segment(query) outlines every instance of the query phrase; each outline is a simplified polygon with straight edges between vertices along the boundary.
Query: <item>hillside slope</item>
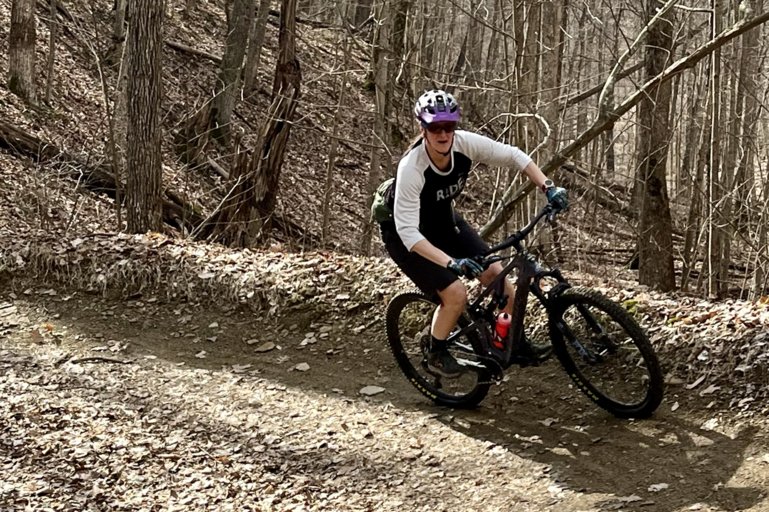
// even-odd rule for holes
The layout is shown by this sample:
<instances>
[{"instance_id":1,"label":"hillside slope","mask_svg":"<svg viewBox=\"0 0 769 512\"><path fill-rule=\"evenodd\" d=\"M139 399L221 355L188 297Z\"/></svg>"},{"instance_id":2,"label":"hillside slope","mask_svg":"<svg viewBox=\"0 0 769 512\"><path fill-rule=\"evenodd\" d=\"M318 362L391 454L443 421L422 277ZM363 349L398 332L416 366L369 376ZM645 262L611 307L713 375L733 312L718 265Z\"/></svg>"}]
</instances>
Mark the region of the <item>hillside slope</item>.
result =
<instances>
[{"instance_id":1,"label":"hillside slope","mask_svg":"<svg viewBox=\"0 0 769 512\"><path fill-rule=\"evenodd\" d=\"M571 211L561 222L562 269L573 282L597 288L629 308L647 330L661 358L668 382L666 400L651 421L620 423L584 399L555 361L523 371L514 368L476 411L452 411L430 405L397 370L387 345L382 315L389 297L411 286L387 258L355 256L369 155L372 101L363 84L367 62L359 49L354 54L332 204L332 243L324 249L317 247L329 126L336 106L337 32L299 24L299 51L306 83L283 172L278 213L305 229L306 237L294 240L278 232L268 248L240 251L192 239L173 229L144 235L119 234L113 199L78 187L71 161L40 163L0 148L0 429L0 509L107 510L458 510L644 510L668 511L766 510L769 319L768 301L706 301L679 293L657 294L635 284L635 274L623 267L633 248L632 223L615 209L594 204L575 183ZM94 166L106 162L107 126L97 67L88 45L104 46L110 26L109 3L66 2L74 19L59 19L65 28L57 52L56 85L51 109L28 109L0 83L0 117ZM172 139L182 120L208 100L216 71L213 62L165 47L164 184L209 214L227 191L217 173L187 170L176 155ZM224 24L221 2L203 2L190 20L182 18L183 2L170 0L166 38L212 54L221 54ZM460 207L477 225L485 220L496 175L477 169ZM269 101L264 86L253 103L240 106L235 123L249 145ZM0 0L0 70L6 67L10 0ZM275 28L270 24L260 81L270 84L275 52ZM44 7L39 7L38 58L44 62L47 36ZM208 155L226 167L230 156L221 148ZM113 95L116 69L103 69ZM375 385L373 397L360 392Z\"/></svg>"},{"instance_id":2,"label":"hillside slope","mask_svg":"<svg viewBox=\"0 0 769 512\"><path fill-rule=\"evenodd\" d=\"M115 108L117 69L96 62L91 50L103 55L109 39L111 16L109 5L72 2L67 5L73 19L61 16L56 20L62 25L57 48L53 95L50 108L30 109L9 93L4 81L0 85L0 118L94 165L108 162L108 126L99 74L104 73L109 88L110 112ZM304 88L289 146L279 195L278 214L305 228L309 240L317 240L320 229L326 153L330 120L335 110L338 65L335 60L337 33L328 29L314 28L300 24L297 50L302 63ZM200 205L205 215L214 210L226 193L222 178L211 170L191 171L182 164L174 146L174 137L186 118L197 111L210 97L217 70L215 62L167 46L163 55L164 96L162 117L163 121L164 184L189 201ZM352 84L347 95L347 108L351 115L346 116L339 135L350 142L343 142L334 176L335 195L332 201L332 247L351 249L353 242L346 234L350 227L360 225L364 201L362 193L368 162L368 148L359 141L368 137L371 117L369 99L361 86L365 73L365 64L359 52L354 52L352 67L347 75ZM190 19L183 18L183 2L170 1L168 5L164 39L215 55L221 55L226 19L219 3L203 2ZM234 130L243 134L243 146L253 147L256 132L269 103L277 35L273 24L268 24L257 95L237 107ZM66 217L72 210L72 203L54 190L47 194L44 188L58 188L55 171L33 182L25 180L23 168L34 167L29 161L14 162L3 154L4 172L11 173L29 194L38 189L48 203L40 208L58 210ZM87 216L101 224L97 230L90 222L70 224L69 232L82 234L91 231L113 231L116 227L115 216L97 206L104 198L81 194L81 215L97 209L100 214ZM37 39L38 85L42 90L47 80L44 63L47 55L48 27L47 14L40 3ZM1 0L0 5L0 69L7 70L7 47L11 0ZM230 148L213 148L208 156L226 169L230 162ZM51 221L51 226L61 227L55 214ZM301 248L306 241L299 239L294 245ZM287 240L281 233L275 233L278 239ZM63 188L71 188L73 183L65 182Z\"/></svg>"},{"instance_id":3,"label":"hillside slope","mask_svg":"<svg viewBox=\"0 0 769 512\"><path fill-rule=\"evenodd\" d=\"M411 286L387 259L344 256L357 245L368 155L364 140L370 134L371 104L363 85L367 63L359 48L353 52L339 160L334 174L336 195L332 205L334 252L288 253L289 247L318 249L306 239L289 239L278 234L269 250L236 251L190 239L169 228L166 233L134 237L115 233L117 224L113 199L81 188L71 177L71 162L52 162L44 166L5 150L0 151L0 267L6 277L31 275L84 289L127 296L159 289L170 299L197 302L210 300L244 304L256 311L270 310L270 315L307 306L319 311L337 308L356 312L379 309L393 293ZM635 275L621 266L631 255L634 236L629 220L608 205L597 205L572 176L561 176L572 180L572 211L561 221L561 254L542 254L547 263L559 262L574 282L599 286L621 301L639 301L659 350L674 356L670 372L694 381L705 370L712 382L739 382L740 399L754 395L756 385L765 394L762 365L766 350L756 353L751 343L766 325L765 305L734 302L715 304L679 296L654 295L633 284ZM0 83L0 117L94 166L106 160L107 125L97 66L90 49L103 48L110 29L110 11L104 6L72 1L68 17L60 16L63 29L57 52L55 88L51 108L29 109ZM300 23L298 52L304 69L304 91L282 176L279 214L303 227L308 237L318 238L320 218L329 124L336 106L337 32ZM189 171L174 153L173 137L184 118L206 101L217 70L213 62L166 46L164 54L164 183L199 206L205 216L217 206L226 192L222 178L213 172ZM169 4L165 38L210 54L221 54L225 16L218 2L204 2L189 20L183 17L182 1ZM486 217L495 175L477 168L459 208L479 225ZM235 120L246 144L253 143L254 131L269 100L264 86L253 102L242 102ZM274 63L276 28L270 23L259 83L269 84ZM46 12L38 10L38 58L45 61L47 34ZM11 0L0 0L0 30L7 34ZM114 86L117 70L104 67L108 83ZM0 68L7 68L7 48L0 50ZM210 153L226 166L227 155ZM703 348L721 357L702 358ZM40 73L39 86L45 84L45 73Z\"/></svg>"}]
</instances>

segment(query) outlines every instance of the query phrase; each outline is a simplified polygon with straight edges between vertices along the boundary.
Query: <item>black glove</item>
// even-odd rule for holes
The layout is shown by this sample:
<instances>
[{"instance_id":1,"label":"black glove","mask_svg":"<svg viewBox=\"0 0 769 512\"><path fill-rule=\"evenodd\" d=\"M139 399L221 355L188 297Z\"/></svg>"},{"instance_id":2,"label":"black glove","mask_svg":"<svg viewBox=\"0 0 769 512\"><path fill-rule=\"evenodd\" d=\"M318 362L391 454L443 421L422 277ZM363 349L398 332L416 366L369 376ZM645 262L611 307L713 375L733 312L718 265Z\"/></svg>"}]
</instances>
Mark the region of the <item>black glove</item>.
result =
<instances>
[{"instance_id":1,"label":"black glove","mask_svg":"<svg viewBox=\"0 0 769 512\"><path fill-rule=\"evenodd\" d=\"M548 201L557 211L565 211L568 207L568 194L565 188L553 186L552 184L544 190Z\"/></svg>"},{"instance_id":2,"label":"black glove","mask_svg":"<svg viewBox=\"0 0 769 512\"><path fill-rule=\"evenodd\" d=\"M475 278L483 272L484 268L476 261L470 258L463 258L456 260L451 260L446 267L457 275L461 277Z\"/></svg>"}]
</instances>

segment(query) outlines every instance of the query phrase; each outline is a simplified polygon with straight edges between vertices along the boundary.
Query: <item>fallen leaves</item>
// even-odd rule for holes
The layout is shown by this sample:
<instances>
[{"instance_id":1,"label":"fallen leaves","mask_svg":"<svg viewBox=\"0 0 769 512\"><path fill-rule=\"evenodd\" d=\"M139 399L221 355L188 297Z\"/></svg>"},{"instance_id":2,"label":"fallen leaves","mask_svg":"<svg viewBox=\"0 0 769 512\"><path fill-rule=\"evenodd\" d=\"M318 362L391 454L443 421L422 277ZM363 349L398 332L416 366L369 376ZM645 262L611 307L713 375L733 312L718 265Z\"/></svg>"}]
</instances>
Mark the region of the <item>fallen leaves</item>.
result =
<instances>
[{"instance_id":1,"label":"fallen leaves","mask_svg":"<svg viewBox=\"0 0 769 512\"><path fill-rule=\"evenodd\" d=\"M373 385L369 385L362 388L359 392L361 395L368 396L374 396L383 393L385 390L385 388L378 386Z\"/></svg>"},{"instance_id":2,"label":"fallen leaves","mask_svg":"<svg viewBox=\"0 0 769 512\"><path fill-rule=\"evenodd\" d=\"M268 352L273 350L276 348L276 344L272 342L266 342L255 348L255 352L260 353ZM257 340L253 340L254 343L258 342Z\"/></svg>"},{"instance_id":3,"label":"fallen leaves","mask_svg":"<svg viewBox=\"0 0 769 512\"><path fill-rule=\"evenodd\" d=\"M699 377L693 382L685 386L686 390L691 390L695 388L701 384L706 379L706 375L702 375Z\"/></svg>"}]
</instances>

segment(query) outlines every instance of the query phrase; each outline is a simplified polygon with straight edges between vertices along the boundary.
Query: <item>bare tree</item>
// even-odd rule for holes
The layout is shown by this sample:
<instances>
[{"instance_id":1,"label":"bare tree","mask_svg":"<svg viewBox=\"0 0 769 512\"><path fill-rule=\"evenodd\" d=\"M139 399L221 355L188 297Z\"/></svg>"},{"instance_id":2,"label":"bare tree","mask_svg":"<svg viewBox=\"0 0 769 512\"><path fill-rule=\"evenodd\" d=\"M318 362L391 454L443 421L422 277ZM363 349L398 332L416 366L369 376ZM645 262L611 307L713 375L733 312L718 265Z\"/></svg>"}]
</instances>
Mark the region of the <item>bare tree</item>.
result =
<instances>
[{"instance_id":1,"label":"bare tree","mask_svg":"<svg viewBox=\"0 0 769 512\"><path fill-rule=\"evenodd\" d=\"M216 85L216 95L211 110L214 137L223 142L228 141L231 129L230 125L233 111L240 95L240 80L249 32L254 14L254 0L234 0L232 5L231 28L228 32L225 49Z\"/></svg>"},{"instance_id":2,"label":"bare tree","mask_svg":"<svg viewBox=\"0 0 769 512\"><path fill-rule=\"evenodd\" d=\"M367 213L370 209L374 193L381 177L381 146L387 142L386 117L387 108L389 62L386 57L389 46L390 31L389 0L384 0L380 6L376 17L378 21L375 43L380 50L376 55L374 64L375 106L376 111L372 136L373 137L369 172L365 194L366 202L363 208L362 223L362 233L360 239L360 249L362 254L369 254L371 249L372 233L372 224Z\"/></svg>"},{"instance_id":3,"label":"bare tree","mask_svg":"<svg viewBox=\"0 0 769 512\"><path fill-rule=\"evenodd\" d=\"M114 5L114 17L113 21L112 46L108 60L111 63L119 62L122 57L126 36L126 20L128 0L115 0Z\"/></svg>"},{"instance_id":4,"label":"bare tree","mask_svg":"<svg viewBox=\"0 0 769 512\"><path fill-rule=\"evenodd\" d=\"M282 0L281 17L279 33L279 52L273 87L273 101L261 127L256 149L251 156L245 149L238 149L230 178L230 189L219 210L208 220L206 229L201 230L202 235L233 246L246 247L251 246L265 239L269 233L273 222L275 206L277 202L281 170L293 119L300 93L301 79L300 65L296 55L296 0Z\"/></svg>"},{"instance_id":5,"label":"bare tree","mask_svg":"<svg viewBox=\"0 0 769 512\"><path fill-rule=\"evenodd\" d=\"M711 127L710 131L708 173L706 180L707 184L707 205L708 209L707 222L708 229L707 246L707 292L712 297L717 297L720 293L722 288L721 263L723 236L719 226L718 205L722 192L719 186L719 172L721 168L721 149L720 126L722 102L721 79L721 46L712 51L710 62L711 80ZM719 0L712 0L711 27L711 37L723 30L723 2Z\"/></svg>"},{"instance_id":6,"label":"bare tree","mask_svg":"<svg viewBox=\"0 0 769 512\"><path fill-rule=\"evenodd\" d=\"M35 77L35 47L36 35L35 0L13 0L11 8L11 18L9 38L9 61L8 84L9 90L29 103L36 103L37 99Z\"/></svg>"},{"instance_id":7,"label":"bare tree","mask_svg":"<svg viewBox=\"0 0 769 512\"><path fill-rule=\"evenodd\" d=\"M161 197L162 173L160 109L162 93L161 58L163 40L161 32L166 2L157 0L131 0L130 9L132 16L128 40L129 50L127 95L128 100L127 153L127 181L126 192L128 231L139 233L160 229L162 209Z\"/></svg>"},{"instance_id":8,"label":"bare tree","mask_svg":"<svg viewBox=\"0 0 769 512\"><path fill-rule=\"evenodd\" d=\"M256 82L266 30L267 19L269 12L270 4L270 0L261 0L258 9L258 13L255 19L249 38L247 54L245 63L244 80L244 96L248 96L255 88Z\"/></svg>"},{"instance_id":9,"label":"bare tree","mask_svg":"<svg viewBox=\"0 0 769 512\"><path fill-rule=\"evenodd\" d=\"M342 59L341 68L345 70L339 79L337 108L334 117L330 146L328 152L325 183L324 185L322 223L322 241L325 245L329 238L330 212L332 200L333 186L333 177L338 145L338 135L346 98L345 94L348 87L347 74L347 67L349 60L349 39L346 33L342 36Z\"/></svg>"},{"instance_id":10,"label":"bare tree","mask_svg":"<svg viewBox=\"0 0 769 512\"><path fill-rule=\"evenodd\" d=\"M679 175L688 176L687 181L690 188L689 201L684 244L682 256L683 263L680 288L686 291L693 268L696 263L700 245L702 218L704 170L706 166L710 136L710 128L709 115L706 110L705 115L692 115L689 121L690 125L687 130L682 167L679 171ZM694 89L690 95L689 102L692 106L697 105L705 105L708 110L709 106L707 84L709 80L709 74L701 70L695 77ZM689 176L693 167L693 175Z\"/></svg>"},{"instance_id":11,"label":"bare tree","mask_svg":"<svg viewBox=\"0 0 769 512\"><path fill-rule=\"evenodd\" d=\"M692 68L700 61L711 54L716 49L744 33L769 21L769 11L742 20L696 48L687 55L671 64L662 72L636 89L614 108L607 106L601 110L593 123L557 151L556 155L542 166L542 170L547 174L560 167L569 157L592 141L642 100L651 88L670 79L684 70ZM481 230L482 236L490 236L507 220L517 206L533 189L533 185L527 184L517 189L511 188L505 191L501 206L497 209L490 220ZM612 73L605 83L604 91L615 83L619 73ZM672 1L664 4L671 7L676 2ZM660 7L658 15L665 11ZM601 97L608 97L605 93Z\"/></svg>"},{"instance_id":12,"label":"bare tree","mask_svg":"<svg viewBox=\"0 0 769 512\"><path fill-rule=\"evenodd\" d=\"M641 212L638 242L639 260L639 282L665 291L675 288L675 278L673 267L672 222L670 212L666 177L668 148L670 140L670 113L672 87L670 81L651 87L639 106L639 149L638 166L642 188ZM669 10L657 23L650 24L647 37L645 58L647 80L651 81L664 70L672 58L674 19ZM646 4L646 12L650 23L657 6L657 0L649 0Z\"/></svg>"},{"instance_id":13,"label":"bare tree","mask_svg":"<svg viewBox=\"0 0 769 512\"><path fill-rule=\"evenodd\" d=\"M55 80L55 63L56 47L58 40L58 27L56 2L52 0L50 4L49 14L50 18L49 27L49 48L47 58L45 97L45 103L50 105L52 92Z\"/></svg>"},{"instance_id":14,"label":"bare tree","mask_svg":"<svg viewBox=\"0 0 769 512\"><path fill-rule=\"evenodd\" d=\"M296 0L282 0L279 34L279 50L273 86L273 110L277 113L269 121L264 139L260 149L264 163L258 178L259 188L261 195L257 203L257 207L264 220L269 221L273 215L277 200L281 169L294 115L301 90L301 74L300 63L296 55Z\"/></svg>"}]
</instances>

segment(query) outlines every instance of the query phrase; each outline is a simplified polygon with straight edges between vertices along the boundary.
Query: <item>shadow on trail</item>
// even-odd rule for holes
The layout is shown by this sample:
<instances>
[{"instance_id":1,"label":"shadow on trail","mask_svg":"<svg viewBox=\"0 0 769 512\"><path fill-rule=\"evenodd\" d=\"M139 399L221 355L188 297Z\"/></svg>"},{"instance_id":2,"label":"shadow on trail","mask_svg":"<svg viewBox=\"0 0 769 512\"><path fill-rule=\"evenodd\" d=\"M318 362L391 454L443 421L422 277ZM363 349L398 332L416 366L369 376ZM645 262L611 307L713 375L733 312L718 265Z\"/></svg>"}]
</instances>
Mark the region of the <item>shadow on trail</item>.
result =
<instances>
[{"instance_id":1,"label":"shadow on trail","mask_svg":"<svg viewBox=\"0 0 769 512\"><path fill-rule=\"evenodd\" d=\"M98 501L99 509L118 510L144 509L148 505L189 510L274 510L334 510L350 500L360 509L369 509L376 499L365 492L375 483L386 498L389 482L407 475L407 468L397 458L373 460L358 450L336 447L330 430L323 442L307 447L292 442L292 433L276 436L274 431L257 424L245 427L244 422L222 421L215 407L205 407L206 400L186 401L186 408L169 401L169 390L161 387L148 390L146 381L138 385L127 378L96 387L89 371L74 375L12 348L4 351L7 361L0 361L0 375L7 370L22 382L34 382L36 401L20 400L12 408L14 421L0 425L0 462L12 461L15 475L33 475L37 482L55 482L45 493L29 493L25 486L12 484L0 490L0 503L16 510L15 505L31 507L58 500L67 504L67 510L91 510ZM419 498L419 491L401 487L387 510L397 509L396 504ZM239 410L241 418L251 407L245 397L230 398L230 405ZM88 402L73 399L72 390L91 389ZM73 456L75 445L90 448ZM112 489L94 496L93 488ZM106 367L105 372L120 371L122 367ZM94 424L104 426L94 437ZM146 455L136 455L147 446ZM96 446L89 443L99 437ZM135 498L141 496L141 508Z\"/></svg>"},{"instance_id":2,"label":"shadow on trail","mask_svg":"<svg viewBox=\"0 0 769 512\"><path fill-rule=\"evenodd\" d=\"M548 403L553 395L544 394L539 408L493 405L473 411L454 412L454 418L446 417L443 422L471 437L503 446L519 456L550 465L550 474L567 489L587 493L602 493L614 495L601 503L601 508L607 510L652 510L657 511L708 510L707 506L729 511L748 509L764 500L765 492L762 488L729 483L741 467L757 431L756 427L745 427L733 438L715 431L702 429L687 421L661 411L653 419L630 422L614 418L599 410L591 410L573 415ZM551 415L554 411L563 413L557 421Z\"/></svg>"},{"instance_id":3,"label":"shadow on trail","mask_svg":"<svg viewBox=\"0 0 769 512\"><path fill-rule=\"evenodd\" d=\"M682 409L674 416L664 405L653 419L635 422L615 419L596 407L571 386L567 376L554 361L538 368L511 373L508 383L494 388L478 410L458 411L435 407L413 389L396 367L382 334L373 330L351 335L349 325L330 332L329 341L338 333L344 338L311 346L298 347L302 331L313 328L307 324L299 327L299 338L285 339L286 327L253 317L251 313L226 316L215 310L176 304L162 306L150 317L127 321L118 314L108 319L108 325L93 325L107 311L125 311L125 302L95 299L89 303L90 312L74 303L48 302L45 307L80 332L107 331L112 338L128 340L139 351L147 351L173 362L215 370L235 364L252 364L260 376L293 387L327 393L337 390L347 398L388 402L403 410L422 411L467 436L498 445L519 457L550 465L549 477L571 490L582 493L611 495L600 504L603 510L651 510L655 511L700 510L715 506L722 510L740 510L753 507L764 499L764 489L730 482L740 469L757 430L746 427L733 437L697 427ZM213 343L192 343L190 333L176 337L168 335L178 325L179 310L193 318L199 338L206 340L206 329L215 320L226 331ZM288 348L281 353L258 354L242 340L255 335L274 338ZM357 394L364 385L380 383L387 391L370 400ZM311 372L292 372L289 365L309 360ZM204 347L210 354L209 359L196 359L193 355ZM280 359L292 357L290 364Z\"/></svg>"}]
</instances>

